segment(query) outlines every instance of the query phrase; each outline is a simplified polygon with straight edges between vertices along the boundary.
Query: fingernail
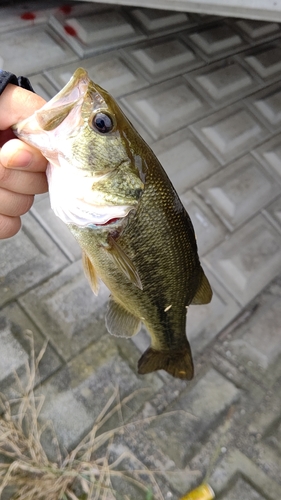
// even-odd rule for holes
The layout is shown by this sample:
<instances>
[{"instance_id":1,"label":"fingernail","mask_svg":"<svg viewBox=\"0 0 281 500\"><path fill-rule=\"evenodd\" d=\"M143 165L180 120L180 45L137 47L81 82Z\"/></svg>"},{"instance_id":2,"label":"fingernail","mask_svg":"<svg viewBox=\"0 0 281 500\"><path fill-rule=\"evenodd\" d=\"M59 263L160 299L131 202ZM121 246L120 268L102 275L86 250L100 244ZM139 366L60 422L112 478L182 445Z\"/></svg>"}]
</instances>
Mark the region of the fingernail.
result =
<instances>
[{"instance_id":1,"label":"fingernail","mask_svg":"<svg viewBox=\"0 0 281 500\"><path fill-rule=\"evenodd\" d=\"M18 167L16 168L28 167L32 160L33 156L33 155L30 151L22 149L14 154L13 156L8 159L7 164L8 167Z\"/></svg>"}]
</instances>

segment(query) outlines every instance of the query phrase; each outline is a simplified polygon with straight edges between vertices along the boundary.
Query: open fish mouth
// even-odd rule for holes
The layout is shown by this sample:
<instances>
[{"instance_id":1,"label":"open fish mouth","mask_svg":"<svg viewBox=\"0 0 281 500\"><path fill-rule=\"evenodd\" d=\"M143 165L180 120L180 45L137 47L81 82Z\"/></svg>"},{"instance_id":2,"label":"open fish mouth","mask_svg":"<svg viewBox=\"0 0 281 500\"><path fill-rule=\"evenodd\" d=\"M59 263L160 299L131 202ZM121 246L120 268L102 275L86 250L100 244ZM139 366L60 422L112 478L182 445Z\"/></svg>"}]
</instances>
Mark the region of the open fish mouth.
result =
<instances>
[{"instance_id":1,"label":"open fish mouth","mask_svg":"<svg viewBox=\"0 0 281 500\"><path fill-rule=\"evenodd\" d=\"M67 207L60 205L56 205L52 207L55 213L61 220L67 224L74 224L82 228L84 227L99 226L106 226L118 222L126 217L132 209L130 206L126 207L122 206L120 207L116 206L108 207L89 207L89 209L82 209L76 205L72 207Z\"/></svg>"},{"instance_id":2,"label":"open fish mouth","mask_svg":"<svg viewBox=\"0 0 281 500\"><path fill-rule=\"evenodd\" d=\"M46 158L52 162L55 158L54 152L57 146L60 142L60 134L65 133L67 137L71 136L72 132L81 126L81 107L83 103L84 97L90 82L87 72L81 68L79 68L65 87L40 109L34 112L32 116L21 121L12 127L15 134L23 140L35 147L39 148Z\"/></svg>"}]
</instances>

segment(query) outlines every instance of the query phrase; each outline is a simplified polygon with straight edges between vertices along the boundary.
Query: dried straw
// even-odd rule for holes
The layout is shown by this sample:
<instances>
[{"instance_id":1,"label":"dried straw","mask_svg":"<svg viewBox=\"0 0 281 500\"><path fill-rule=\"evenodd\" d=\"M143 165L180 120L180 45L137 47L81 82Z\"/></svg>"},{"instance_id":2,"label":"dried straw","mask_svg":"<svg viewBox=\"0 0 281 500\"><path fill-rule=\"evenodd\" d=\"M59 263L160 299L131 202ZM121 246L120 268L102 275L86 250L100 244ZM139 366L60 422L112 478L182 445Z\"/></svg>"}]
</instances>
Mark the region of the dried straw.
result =
<instances>
[{"instance_id":1,"label":"dried straw","mask_svg":"<svg viewBox=\"0 0 281 500\"><path fill-rule=\"evenodd\" d=\"M97 418L91 430L72 451L63 456L55 433L50 423L40 424L39 417L44 401L44 397L35 395L35 387L38 371L38 366L45 352L45 344L36 358L34 349L33 338L29 333L30 346L30 358L26 366L26 383L15 372L15 380L20 396L9 401L0 393L0 500L4 492L11 491L11 500L113 500L117 499L130 500L126 495L121 496L114 490L111 480L115 477L132 484L143 490L144 500L164 500L163 496L155 477L157 471L151 471L129 451L120 455L115 461L109 460L110 452L110 446L118 433L122 432L128 424L123 423L116 429L98 433L107 421L116 413L122 416L122 409L130 400L134 398L136 393L131 394L120 401L118 389L116 389ZM55 461L50 461L41 443L42 434L48 429L52 434L52 442L56 457ZM120 466L125 459L131 460L138 468L120 470ZM99 456L97 452L106 448L105 456ZM149 421L157 417L152 417L144 421Z\"/></svg>"}]
</instances>

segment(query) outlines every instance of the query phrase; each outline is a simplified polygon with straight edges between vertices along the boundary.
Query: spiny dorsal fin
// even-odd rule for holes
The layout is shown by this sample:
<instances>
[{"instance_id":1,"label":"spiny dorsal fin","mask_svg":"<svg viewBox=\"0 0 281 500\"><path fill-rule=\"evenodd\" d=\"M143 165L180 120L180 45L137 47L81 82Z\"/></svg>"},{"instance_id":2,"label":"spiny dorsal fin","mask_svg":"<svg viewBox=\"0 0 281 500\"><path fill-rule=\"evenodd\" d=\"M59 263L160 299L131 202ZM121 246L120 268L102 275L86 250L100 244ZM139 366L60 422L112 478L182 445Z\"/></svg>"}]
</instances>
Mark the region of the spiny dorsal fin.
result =
<instances>
[{"instance_id":1,"label":"spiny dorsal fin","mask_svg":"<svg viewBox=\"0 0 281 500\"><path fill-rule=\"evenodd\" d=\"M141 324L139 318L138 318L126 310L111 297L109 301L108 308L106 316L106 326L109 332L113 335L123 337L130 337L136 334L139 330Z\"/></svg>"},{"instance_id":2,"label":"spiny dorsal fin","mask_svg":"<svg viewBox=\"0 0 281 500\"><path fill-rule=\"evenodd\" d=\"M208 280L205 275L203 269L202 270L202 277L201 282L191 303L193 305L199 305L206 304L210 302L212 298L212 290Z\"/></svg>"},{"instance_id":3,"label":"spiny dorsal fin","mask_svg":"<svg viewBox=\"0 0 281 500\"><path fill-rule=\"evenodd\" d=\"M82 261L85 274L90 284L92 290L95 295L98 295L99 288L99 284L98 277L95 270L93 265L86 253L83 250L82 255Z\"/></svg>"},{"instance_id":4,"label":"spiny dorsal fin","mask_svg":"<svg viewBox=\"0 0 281 500\"><path fill-rule=\"evenodd\" d=\"M114 261L116 265L125 275L135 286L142 290L142 286L141 281L136 268L133 263L120 246L114 239L113 237L109 236L108 240L110 247L106 249Z\"/></svg>"},{"instance_id":5,"label":"spiny dorsal fin","mask_svg":"<svg viewBox=\"0 0 281 500\"><path fill-rule=\"evenodd\" d=\"M166 371L172 376L177 378L189 380L193 378L194 371L192 357L190 347L188 341L181 350L158 351L152 348L148 348L141 357L138 362L138 374L145 374L162 369Z\"/></svg>"}]
</instances>

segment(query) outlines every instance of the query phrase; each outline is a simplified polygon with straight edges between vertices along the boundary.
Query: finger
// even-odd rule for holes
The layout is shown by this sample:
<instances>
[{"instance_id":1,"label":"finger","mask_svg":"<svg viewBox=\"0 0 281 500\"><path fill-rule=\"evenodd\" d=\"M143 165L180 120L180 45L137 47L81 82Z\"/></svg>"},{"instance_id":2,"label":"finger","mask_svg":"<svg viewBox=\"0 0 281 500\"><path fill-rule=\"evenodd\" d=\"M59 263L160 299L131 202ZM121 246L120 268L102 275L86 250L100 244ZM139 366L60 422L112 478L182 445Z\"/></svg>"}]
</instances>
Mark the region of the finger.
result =
<instances>
[{"instance_id":1,"label":"finger","mask_svg":"<svg viewBox=\"0 0 281 500\"><path fill-rule=\"evenodd\" d=\"M35 197L31 195L27 195L16 193L0 188L0 215L6 215L11 217L15 217L20 216L27 212L31 207Z\"/></svg>"},{"instance_id":2,"label":"finger","mask_svg":"<svg viewBox=\"0 0 281 500\"><path fill-rule=\"evenodd\" d=\"M41 97L34 93L30 91L26 90L14 85L8 84L1 96L0 100L1 104L0 129L4 130L10 127L19 121L27 117L32 115L36 110L40 108L44 105L46 101ZM17 104L15 107L15 103Z\"/></svg>"},{"instance_id":3,"label":"finger","mask_svg":"<svg viewBox=\"0 0 281 500\"><path fill-rule=\"evenodd\" d=\"M20 230L21 226L21 221L20 217L11 217L3 215L0 215L0 239L4 239L9 238L13 236Z\"/></svg>"},{"instance_id":4,"label":"finger","mask_svg":"<svg viewBox=\"0 0 281 500\"><path fill-rule=\"evenodd\" d=\"M41 172L37 173L26 171L26 172L22 170L18 171L14 169L5 168L0 163L0 186L5 189L12 192L30 195L39 194L47 192L48 188L47 179L45 173Z\"/></svg>"},{"instance_id":5,"label":"finger","mask_svg":"<svg viewBox=\"0 0 281 500\"><path fill-rule=\"evenodd\" d=\"M4 144L0 152L0 162L4 167L14 169L22 169L27 170L31 172L45 172L47 164L47 160L41 155L40 151L25 143L18 139L12 139Z\"/></svg>"}]
</instances>

